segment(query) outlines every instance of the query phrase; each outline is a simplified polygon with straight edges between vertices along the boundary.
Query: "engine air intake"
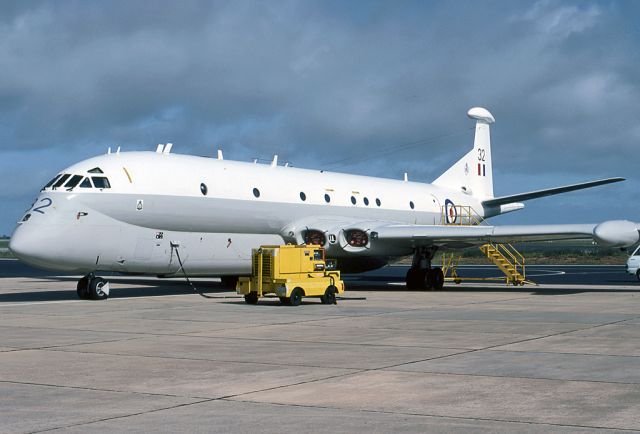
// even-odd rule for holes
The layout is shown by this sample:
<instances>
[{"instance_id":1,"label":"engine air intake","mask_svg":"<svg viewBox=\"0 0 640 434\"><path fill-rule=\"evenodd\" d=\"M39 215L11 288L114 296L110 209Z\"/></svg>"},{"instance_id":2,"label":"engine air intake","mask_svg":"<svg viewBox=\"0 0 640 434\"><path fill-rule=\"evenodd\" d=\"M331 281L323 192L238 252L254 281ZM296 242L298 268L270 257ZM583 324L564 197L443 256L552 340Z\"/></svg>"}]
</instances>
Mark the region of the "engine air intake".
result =
<instances>
[{"instance_id":1,"label":"engine air intake","mask_svg":"<svg viewBox=\"0 0 640 434\"><path fill-rule=\"evenodd\" d=\"M348 244L353 247L366 247L369 242L368 234L364 231L359 229L352 229L345 232L345 237Z\"/></svg>"},{"instance_id":2,"label":"engine air intake","mask_svg":"<svg viewBox=\"0 0 640 434\"><path fill-rule=\"evenodd\" d=\"M303 232L303 237L305 244L311 244L323 246L326 244L326 237L323 231L316 230L307 230Z\"/></svg>"}]
</instances>

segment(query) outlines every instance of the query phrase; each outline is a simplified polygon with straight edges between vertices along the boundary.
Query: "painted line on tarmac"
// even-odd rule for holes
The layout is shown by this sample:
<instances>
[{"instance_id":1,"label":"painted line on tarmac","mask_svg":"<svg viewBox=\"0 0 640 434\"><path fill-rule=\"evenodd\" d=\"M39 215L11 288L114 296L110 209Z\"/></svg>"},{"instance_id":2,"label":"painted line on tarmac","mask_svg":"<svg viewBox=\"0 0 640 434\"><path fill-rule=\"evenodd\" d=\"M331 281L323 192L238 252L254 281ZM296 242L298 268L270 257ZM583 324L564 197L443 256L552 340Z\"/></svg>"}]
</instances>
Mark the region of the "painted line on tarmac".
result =
<instances>
[{"instance_id":1,"label":"painted line on tarmac","mask_svg":"<svg viewBox=\"0 0 640 434\"><path fill-rule=\"evenodd\" d=\"M544 270L534 270L537 272L543 272L547 274L533 274L527 273L527 277L540 277L553 276L564 275L568 274L564 271Z\"/></svg>"}]
</instances>

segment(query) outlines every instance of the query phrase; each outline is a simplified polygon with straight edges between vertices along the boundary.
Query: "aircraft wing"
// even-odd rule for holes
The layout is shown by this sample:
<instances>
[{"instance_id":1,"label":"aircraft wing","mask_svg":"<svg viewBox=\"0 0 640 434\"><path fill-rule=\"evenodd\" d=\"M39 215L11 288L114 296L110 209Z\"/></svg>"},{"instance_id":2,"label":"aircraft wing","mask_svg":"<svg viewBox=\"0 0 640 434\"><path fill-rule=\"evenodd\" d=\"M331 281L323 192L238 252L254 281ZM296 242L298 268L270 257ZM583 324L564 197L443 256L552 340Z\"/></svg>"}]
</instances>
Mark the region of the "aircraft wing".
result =
<instances>
[{"instance_id":1,"label":"aircraft wing","mask_svg":"<svg viewBox=\"0 0 640 434\"><path fill-rule=\"evenodd\" d=\"M496 206L529 200L563 193L613 183L623 181L626 179L624 178L616 177L575 184L559 187L534 191L512 195L493 198L485 200L481 203L485 206Z\"/></svg>"},{"instance_id":2,"label":"aircraft wing","mask_svg":"<svg viewBox=\"0 0 640 434\"><path fill-rule=\"evenodd\" d=\"M310 243L325 245L331 253L344 257L345 253L359 255L388 257L408 255L417 247L436 247L446 249L461 249L481 245L488 242L507 243L538 241L571 240L588 239L606 247L628 247L640 241L640 224L625 220L608 221L597 224L520 225L491 226L487 225L428 225L406 224L379 220L369 221L335 217L300 221L285 228L282 234L286 240L297 244Z\"/></svg>"},{"instance_id":3,"label":"aircraft wing","mask_svg":"<svg viewBox=\"0 0 640 434\"><path fill-rule=\"evenodd\" d=\"M402 245L423 246L436 246L448 248L461 248L491 242L507 243L533 241L584 239L592 239L601 245L609 247L627 247L636 243L640 238L640 224L628 221L608 221L598 224L526 225L485 226L431 225L404 225L392 224L384 225L371 229L372 246L381 247L385 244L396 246Z\"/></svg>"}]
</instances>

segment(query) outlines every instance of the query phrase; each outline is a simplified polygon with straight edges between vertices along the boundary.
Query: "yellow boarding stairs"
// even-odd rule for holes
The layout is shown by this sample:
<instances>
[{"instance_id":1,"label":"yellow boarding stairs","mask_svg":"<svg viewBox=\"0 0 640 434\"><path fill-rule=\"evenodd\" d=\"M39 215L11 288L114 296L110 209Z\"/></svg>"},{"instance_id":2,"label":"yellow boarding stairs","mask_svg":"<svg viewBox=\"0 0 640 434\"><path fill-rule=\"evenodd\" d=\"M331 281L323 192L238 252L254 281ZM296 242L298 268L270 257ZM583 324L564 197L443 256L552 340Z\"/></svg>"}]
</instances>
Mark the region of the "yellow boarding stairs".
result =
<instances>
[{"instance_id":1,"label":"yellow boarding stairs","mask_svg":"<svg viewBox=\"0 0 640 434\"><path fill-rule=\"evenodd\" d=\"M510 244L492 243L488 243L480 246L480 249L485 256L504 273L505 277L505 284L522 285L533 282L527 280L526 275L525 258ZM451 209L442 208L442 224L451 225L479 225L485 222L470 206L454 206L455 218L450 223L451 218L447 218L446 211L451 213ZM502 280L502 278L484 278L460 277L457 272L460 256L452 253L443 253L442 258L442 268L446 281L452 281L458 285L463 280Z\"/></svg>"}]
</instances>

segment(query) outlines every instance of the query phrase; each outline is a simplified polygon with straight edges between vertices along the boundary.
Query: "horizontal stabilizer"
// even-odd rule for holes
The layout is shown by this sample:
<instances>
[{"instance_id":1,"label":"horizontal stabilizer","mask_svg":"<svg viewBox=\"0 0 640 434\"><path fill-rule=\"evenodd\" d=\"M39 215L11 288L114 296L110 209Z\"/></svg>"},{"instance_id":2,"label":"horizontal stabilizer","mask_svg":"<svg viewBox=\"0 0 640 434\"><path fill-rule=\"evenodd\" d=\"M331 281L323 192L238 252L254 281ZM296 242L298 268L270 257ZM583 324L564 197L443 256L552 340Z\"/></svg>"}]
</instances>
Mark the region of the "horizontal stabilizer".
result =
<instances>
[{"instance_id":1,"label":"horizontal stabilizer","mask_svg":"<svg viewBox=\"0 0 640 434\"><path fill-rule=\"evenodd\" d=\"M482 201L483 206L496 206L529 200L553 195L584 189L607 184L623 181L626 179L624 178L617 177L575 184L559 187L523 193L507 196L498 197Z\"/></svg>"}]
</instances>

